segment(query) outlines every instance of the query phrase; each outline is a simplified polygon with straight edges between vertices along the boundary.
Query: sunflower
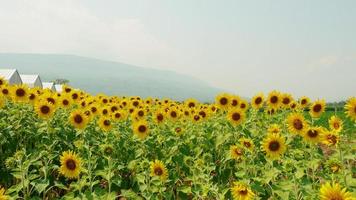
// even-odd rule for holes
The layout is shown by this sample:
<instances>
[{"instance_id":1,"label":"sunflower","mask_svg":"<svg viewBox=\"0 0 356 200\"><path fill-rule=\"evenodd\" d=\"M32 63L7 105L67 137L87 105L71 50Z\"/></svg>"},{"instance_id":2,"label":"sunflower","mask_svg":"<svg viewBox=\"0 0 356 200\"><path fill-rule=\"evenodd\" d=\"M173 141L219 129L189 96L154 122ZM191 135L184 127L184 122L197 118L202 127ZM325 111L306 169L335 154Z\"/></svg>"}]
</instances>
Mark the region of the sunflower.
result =
<instances>
[{"instance_id":1,"label":"sunflower","mask_svg":"<svg viewBox=\"0 0 356 200\"><path fill-rule=\"evenodd\" d=\"M270 92L267 99L268 99L267 103L270 108L277 109L280 107L281 99L280 95L281 96L280 92L273 90L275 91Z\"/></svg>"},{"instance_id":2,"label":"sunflower","mask_svg":"<svg viewBox=\"0 0 356 200\"><path fill-rule=\"evenodd\" d=\"M292 96L290 94L284 93L286 94L282 94L281 97L281 104L283 107L284 108L290 108L290 104L293 100Z\"/></svg>"},{"instance_id":3,"label":"sunflower","mask_svg":"<svg viewBox=\"0 0 356 200\"><path fill-rule=\"evenodd\" d=\"M31 104L35 104L37 99L38 99L38 94L35 90L31 89L28 94L28 100Z\"/></svg>"},{"instance_id":4,"label":"sunflower","mask_svg":"<svg viewBox=\"0 0 356 200\"><path fill-rule=\"evenodd\" d=\"M310 99L308 97L304 96L299 99L299 103L302 108L306 108L309 104L310 103Z\"/></svg>"},{"instance_id":5,"label":"sunflower","mask_svg":"<svg viewBox=\"0 0 356 200\"><path fill-rule=\"evenodd\" d=\"M254 148L254 144L252 140L248 138L243 138L245 137L241 138L240 137L239 141L242 146L249 150L253 150Z\"/></svg>"},{"instance_id":6,"label":"sunflower","mask_svg":"<svg viewBox=\"0 0 356 200\"><path fill-rule=\"evenodd\" d=\"M195 99L189 98L191 99L188 99L184 102L187 107L190 108L194 108L198 105L198 101Z\"/></svg>"},{"instance_id":7,"label":"sunflower","mask_svg":"<svg viewBox=\"0 0 356 200\"><path fill-rule=\"evenodd\" d=\"M134 134L138 136L140 139L144 139L148 136L149 132L149 130L148 123L146 121L142 120L138 121L135 121L132 126L133 126L133 130Z\"/></svg>"},{"instance_id":8,"label":"sunflower","mask_svg":"<svg viewBox=\"0 0 356 200\"><path fill-rule=\"evenodd\" d=\"M241 124L244 121L245 117L245 113L239 109L235 109L228 112L230 113L227 114L227 118L230 123L236 126Z\"/></svg>"},{"instance_id":9,"label":"sunflower","mask_svg":"<svg viewBox=\"0 0 356 200\"><path fill-rule=\"evenodd\" d=\"M168 112L167 115L169 118L170 119L173 121L175 121L179 119L180 115L180 114L179 110L174 107L170 107Z\"/></svg>"},{"instance_id":10,"label":"sunflower","mask_svg":"<svg viewBox=\"0 0 356 200\"><path fill-rule=\"evenodd\" d=\"M295 110L297 110L299 108L297 103L294 101L292 101L289 105L290 109Z\"/></svg>"},{"instance_id":11,"label":"sunflower","mask_svg":"<svg viewBox=\"0 0 356 200\"><path fill-rule=\"evenodd\" d=\"M240 182L234 182L232 189L231 187L231 192L234 200L248 200L253 199L253 198L255 195L252 191L247 185Z\"/></svg>"},{"instance_id":12,"label":"sunflower","mask_svg":"<svg viewBox=\"0 0 356 200\"><path fill-rule=\"evenodd\" d=\"M244 154L244 150L236 145L232 145L231 147L230 145L230 155L232 159L238 160L242 159L242 157Z\"/></svg>"},{"instance_id":13,"label":"sunflower","mask_svg":"<svg viewBox=\"0 0 356 200\"><path fill-rule=\"evenodd\" d=\"M311 127L307 128L305 132L303 134L304 139L308 142L313 143L319 143L321 141L323 134L323 128L321 127Z\"/></svg>"},{"instance_id":14,"label":"sunflower","mask_svg":"<svg viewBox=\"0 0 356 200\"><path fill-rule=\"evenodd\" d=\"M50 103L46 101L42 100L40 100L35 103L34 109L38 116L43 119L48 119L54 115L55 110L54 106Z\"/></svg>"},{"instance_id":15,"label":"sunflower","mask_svg":"<svg viewBox=\"0 0 356 200\"><path fill-rule=\"evenodd\" d=\"M264 101L264 97L263 93L260 93L256 95L252 98L251 103L252 108L257 109L261 108L262 106L263 108Z\"/></svg>"},{"instance_id":16,"label":"sunflower","mask_svg":"<svg viewBox=\"0 0 356 200\"><path fill-rule=\"evenodd\" d=\"M101 129L106 132L110 131L113 127L113 125L111 119L107 117L100 117L98 121L98 124Z\"/></svg>"},{"instance_id":17,"label":"sunflower","mask_svg":"<svg viewBox=\"0 0 356 200\"><path fill-rule=\"evenodd\" d=\"M6 194L5 196L5 191L6 193L5 189L0 187L0 200L8 200L9 198Z\"/></svg>"},{"instance_id":18,"label":"sunflower","mask_svg":"<svg viewBox=\"0 0 356 200\"><path fill-rule=\"evenodd\" d=\"M68 94L72 92L73 90L71 87L65 84L63 85L62 86L62 90L63 92Z\"/></svg>"},{"instance_id":19,"label":"sunflower","mask_svg":"<svg viewBox=\"0 0 356 200\"><path fill-rule=\"evenodd\" d=\"M88 119L86 115L81 110L77 109L77 110L72 111L70 115L69 120L72 125L73 126L78 129L85 129L86 126L89 120Z\"/></svg>"},{"instance_id":20,"label":"sunflower","mask_svg":"<svg viewBox=\"0 0 356 200\"><path fill-rule=\"evenodd\" d=\"M150 163L150 166L151 176L155 176L159 177L162 181L166 180L168 176L168 173L166 168L163 162L159 160L155 160L155 161Z\"/></svg>"},{"instance_id":21,"label":"sunflower","mask_svg":"<svg viewBox=\"0 0 356 200\"><path fill-rule=\"evenodd\" d=\"M71 107L72 103L73 103L72 100L69 95L63 94L65 95L61 95L61 96L58 100L59 104L61 108L67 108Z\"/></svg>"},{"instance_id":22,"label":"sunflower","mask_svg":"<svg viewBox=\"0 0 356 200\"><path fill-rule=\"evenodd\" d=\"M227 110L229 107L231 103L230 98L231 98L229 94L224 93L219 95L215 97L216 104L219 108L223 110Z\"/></svg>"},{"instance_id":23,"label":"sunflower","mask_svg":"<svg viewBox=\"0 0 356 200\"><path fill-rule=\"evenodd\" d=\"M346 115L352 119L350 120L356 121L356 97L352 97L350 98L349 98L344 108L345 110Z\"/></svg>"},{"instance_id":24,"label":"sunflower","mask_svg":"<svg viewBox=\"0 0 356 200\"><path fill-rule=\"evenodd\" d=\"M326 182L328 183L323 184L320 189L320 200L353 200L355 199L352 195L351 193L346 191L346 188L342 188L339 184L334 182L335 183Z\"/></svg>"},{"instance_id":25,"label":"sunflower","mask_svg":"<svg viewBox=\"0 0 356 200\"><path fill-rule=\"evenodd\" d=\"M268 134L268 136L263 140L262 145L263 151L265 151L268 157L273 160L276 159L277 159L286 151L286 147L285 140L280 134Z\"/></svg>"},{"instance_id":26,"label":"sunflower","mask_svg":"<svg viewBox=\"0 0 356 200\"><path fill-rule=\"evenodd\" d=\"M180 126L178 126L174 128L174 132L179 136L183 134L184 132L184 128Z\"/></svg>"},{"instance_id":27,"label":"sunflower","mask_svg":"<svg viewBox=\"0 0 356 200\"><path fill-rule=\"evenodd\" d=\"M72 179L78 179L81 172L81 160L79 156L75 153L72 152L74 151L64 151L60 157L60 161L61 165L59 169L59 172L64 176L67 178Z\"/></svg>"},{"instance_id":28,"label":"sunflower","mask_svg":"<svg viewBox=\"0 0 356 200\"><path fill-rule=\"evenodd\" d=\"M248 101L244 100L240 100L239 108L243 111L246 111L247 110L249 106Z\"/></svg>"},{"instance_id":29,"label":"sunflower","mask_svg":"<svg viewBox=\"0 0 356 200\"><path fill-rule=\"evenodd\" d=\"M310 115L314 118L319 118L323 112L324 112L325 108L326 105L325 100L318 100L314 102L310 107L310 112L309 110Z\"/></svg>"},{"instance_id":30,"label":"sunflower","mask_svg":"<svg viewBox=\"0 0 356 200\"><path fill-rule=\"evenodd\" d=\"M2 77L0 77L0 87L7 85L8 83L6 79Z\"/></svg>"},{"instance_id":31,"label":"sunflower","mask_svg":"<svg viewBox=\"0 0 356 200\"><path fill-rule=\"evenodd\" d=\"M29 90L27 86L23 85L17 85L13 87L12 94L12 99L16 102L27 102L28 100Z\"/></svg>"},{"instance_id":32,"label":"sunflower","mask_svg":"<svg viewBox=\"0 0 356 200\"><path fill-rule=\"evenodd\" d=\"M153 116L154 120L156 123L157 124L162 124L164 121L166 117L166 113L163 111L159 109L160 110L155 111L154 115Z\"/></svg>"},{"instance_id":33,"label":"sunflower","mask_svg":"<svg viewBox=\"0 0 356 200\"><path fill-rule=\"evenodd\" d=\"M116 121L122 121L126 119L127 115L127 113L123 110L117 110L119 111L115 111L112 115L112 118Z\"/></svg>"},{"instance_id":34,"label":"sunflower","mask_svg":"<svg viewBox=\"0 0 356 200\"><path fill-rule=\"evenodd\" d=\"M268 133L276 133L276 134L281 132L281 129L279 125L277 124L271 124L268 128Z\"/></svg>"},{"instance_id":35,"label":"sunflower","mask_svg":"<svg viewBox=\"0 0 356 200\"><path fill-rule=\"evenodd\" d=\"M322 142L323 143L329 146L334 146L338 144L340 140L340 137L338 133L332 131L328 131L326 129L323 135Z\"/></svg>"},{"instance_id":36,"label":"sunflower","mask_svg":"<svg viewBox=\"0 0 356 200\"><path fill-rule=\"evenodd\" d=\"M146 115L146 111L142 108L138 108L140 109L135 109L135 110L132 114L132 119L138 120L142 120L145 119Z\"/></svg>"},{"instance_id":37,"label":"sunflower","mask_svg":"<svg viewBox=\"0 0 356 200\"><path fill-rule=\"evenodd\" d=\"M3 85L0 89L1 89L1 93L4 97L9 98L11 98L11 94L10 89L11 91L11 86Z\"/></svg>"},{"instance_id":38,"label":"sunflower","mask_svg":"<svg viewBox=\"0 0 356 200\"><path fill-rule=\"evenodd\" d=\"M230 103L232 108L238 108L240 103L241 99L239 96L235 95L231 95L230 98Z\"/></svg>"},{"instance_id":39,"label":"sunflower","mask_svg":"<svg viewBox=\"0 0 356 200\"><path fill-rule=\"evenodd\" d=\"M287 118L287 122L288 130L293 133L298 134L303 134L307 127L307 123L305 121L304 116L300 113L291 113Z\"/></svg>"},{"instance_id":40,"label":"sunflower","mask_svg":"<svg viewBox=\"0 0 356 200\"><path fill-rule=\"evenodd\" d=\"M343 121L338 117L334 115L334 116L331 117L328 122L329 124L329 126L331 130L336 132L338 133L342 130L343 126Z\"/></svg>"}]
</instances>

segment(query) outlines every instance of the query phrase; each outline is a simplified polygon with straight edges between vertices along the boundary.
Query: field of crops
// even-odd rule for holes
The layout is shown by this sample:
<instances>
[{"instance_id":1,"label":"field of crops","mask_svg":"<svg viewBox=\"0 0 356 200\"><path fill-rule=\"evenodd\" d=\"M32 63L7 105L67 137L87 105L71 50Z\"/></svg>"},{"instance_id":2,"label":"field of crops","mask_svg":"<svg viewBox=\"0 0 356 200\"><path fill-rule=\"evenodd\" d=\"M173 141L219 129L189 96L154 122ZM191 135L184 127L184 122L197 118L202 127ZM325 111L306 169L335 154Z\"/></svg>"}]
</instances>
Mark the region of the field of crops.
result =
<instances>
[{"instance_id":1,"label":"field of crops","mask_svg":"<svg viewBox=\"0 0 356 200\"><path fill-rule=\"evenodd\" d=\"M248 101L231 94L219 94L214 103L207 104L191 99L181 102L165 99L98 95L92 96L80 90L65 85L61 94L35 88L30 89L23 85L7 85L6 81L0 80L0 200L9 199L199 199L233 199L237 200L260 199L305 199L344 200L355 199L356 183L355 139L356 127L356 97L349 98L344 108L325 110L326 105L324 100L311 100L306 97L294 98L289 94L273 91L266 95L258 94Z\"/></svg>"}]
</instances>

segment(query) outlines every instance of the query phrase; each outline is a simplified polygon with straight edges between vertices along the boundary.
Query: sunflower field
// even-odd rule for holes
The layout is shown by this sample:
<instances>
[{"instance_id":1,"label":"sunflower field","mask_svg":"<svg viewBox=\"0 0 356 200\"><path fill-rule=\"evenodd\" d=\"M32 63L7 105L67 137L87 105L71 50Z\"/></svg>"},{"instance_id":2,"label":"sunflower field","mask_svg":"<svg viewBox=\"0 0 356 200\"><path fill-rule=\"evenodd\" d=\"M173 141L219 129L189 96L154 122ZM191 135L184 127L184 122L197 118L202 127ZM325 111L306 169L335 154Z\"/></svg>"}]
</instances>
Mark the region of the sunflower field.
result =
<instances>
[{"instance_id":1,"label":"sunflower field","mask_svg":"<svg viewBox=\"0 0 356 200\"><path fill-rule=\"evenodd\" d=\"M216 97L216 101L208 104L191 99L181 102L165 99L99 95L93 96L83 91L64 85L61 93L39 88L29 88L24 85L10 85L0 77L0 200L17 199L155 199L197 199L201 200L226 199L237 200L260 199L296 199L348 200L355 199L356 183L355 139L356 129L356 97L350 97L343 108L326 106L325 100L311 101L308 97L294 98L289 94L273 91L267 95L257 94L250 101L231 94L221 94Z\"/></svg>"}]
</instances>

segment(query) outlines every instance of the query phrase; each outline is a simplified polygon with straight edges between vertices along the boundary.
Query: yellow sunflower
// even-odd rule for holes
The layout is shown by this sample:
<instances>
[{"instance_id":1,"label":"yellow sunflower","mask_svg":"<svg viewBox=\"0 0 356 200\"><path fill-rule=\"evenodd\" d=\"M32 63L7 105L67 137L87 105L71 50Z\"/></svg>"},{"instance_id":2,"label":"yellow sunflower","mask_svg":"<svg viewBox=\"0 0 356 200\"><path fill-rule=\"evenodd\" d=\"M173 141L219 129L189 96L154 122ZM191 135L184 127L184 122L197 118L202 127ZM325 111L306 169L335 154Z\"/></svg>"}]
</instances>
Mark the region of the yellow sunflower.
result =
<instances>
[{"instance_id":1,"label":"yellow sunflower","mask_svg":"<svg viewBox=\"0 0 356 200\"><path fill-rule=\"evenodd\" d=\"M346 188L342 188L338 183L332 183L328 182L324 184L323 184L320 189L320 200L353 200L355 199L351 193L349 192L347 192Z\"/></svg>"},{"instance_id":2,"label":"yellow sunflower","mask_svg":"<svg viewBox=\"0 0 356 200\"><path fill-rule=\"evenodd\" d=\"M148 135L149 133L149 129L147 121L141 120L139 121L137 121L133 122L133 130L134 134L138 136L141 139L145 139Z\"/></svg>"},{"instance_id":3,"label":"yellow sunflower","mask_svg":"<svg viewBox=\"0 0 356 200\"><path fill-rule=\"evenodd\" d=\"M11 94L10 90L11 92L11 87L6 85L2 86L0 89L1 89L1 93L4 97L9 98L11 98Z\"/></svg>"},{"instance_id":4,"label":"yellow sunflower","mask_svg":"<svg viewBox=\"0 0 356 200\"><path fill-rule=\"evenodd\" d=\"M346 115L352 119L350 120L356 121L356 97L352 97L350 98L349 98L344 108L345 110Z\"/></svg>"},{"instance_id":5,"label":"yellow sunflower","mask_svg":"<svg viewBox=\"0 0 356 200\"><path fill-rule=\"evenodd\" d=\"M283 137L279 134L268 134L268 136L263 140L262 145L263 151L265 151L267 155L267 157L273 160L278 159L286 150L285 138Z\"/></svg>"},{"instance_id":6,"label":"yellow sunflower","mask_svg":"<svg viewBox=\"0 0 356 200\"><path fill-rule=\"evenodd\" d=\"M59 169L59 172L64 176L67 178L72 179L78 179L81 172L81 160L79 156L75 153L72 152L74 151L64 151L60 157L60 161L61 165Z\"/></svg>"},{"instance_id":7,"label":"yellow sunflower","mask_svg":"<svg viewBox=\"0 0 356 200\"><path fill-rule=\"evenodd\" d=\"M309 107L308 106L310 103L310 99L308 97L304 96L299 99L299 103L302 109L303 108Z\"/></svg>"},{"instance_id":8,"label":"yellow sunflower","mask_svg":"<svg viewBox=\"0 0 356 200\"><path fill-rule=\"evenodd\" d=\"M233 108L238 108L241 102L241 98L239 96L235 95L231 95L230 98L230 104L232 105L229 105Z\"/></svg>"},{"instance_id":9,"label":"yellow sunflower","mask_svg":"<svg viewBox=\"0 0 356 200\"><path fill-rule=\"evenodd\" d=\"M317 143L321 142L323 136L323 132L324 132L322 127L310 127L308 128L307 128L305 132L303 134L303 138L308 142L313 143Z\"/></svg>"},{"instance_id":10,"label":"yellow sunflower","mask_svg":"<svg viewBox=\"0 0 356 200\"><path fill-rule=\"evenodd\" d=\"M198 101L195 99L189 98L191 99L188 99L184 102L187 107L190 108L194 108L198 105Z\"/></svg>"},{"instance_id":11,"label":"yellow sunflower","mask_svg":"<svg viewBox=\"0 0 356 200\"><path fill-rule=\"evenodd\" d=\"M5 196L5 191L6 193L5 189L0 187L0 200L8 200L9 198L6 194Z\"/></svg>"},{"instance_id":12,"label":"yellow sunflower","mask_svg":"<svg viewBox=\"0 0 356 200\"><path fill-rule=\"evenodd\" d=\"M247 110L249 106L248 101L241 99L243 100L240 100L239 108L243 111L246 111Z\"/></svg>"},{"instance_id":13,"label":"yellow sunflower","mask_svg":"<svg viewBox=\"0 0 356 200\"><path fill-rule=\"evenodd\" d=\"M281 129L279 125L277 124L271 124L268 128L268 133L280 133L281 131Z\"/></svg>"},{"instance_id":14,"label":"yellow sunflower","mask_svg":"<svg viewBox=\"0 0 356 200\"><path fill-rule=\"evenodd\" d=\"M132 119L137 120L141 120L145 119L146 115L146 113L145 109L141 108L137 108L139 109L135 109L135 110L132 114Z\"/></svg>"},{"instance_id":15,"label":"yellow sunflower","mask_svg":"<svg viewBox=\"0 0 356 200\"><path fill-rule=\"evenodd\" d=\"M157 124L162 124L164 121L166 117L166 113L163 111L159 109L157 110L156 110L153 116L154 120L156 123Z\"/></svg>"},{"instance_id":16,"label":"yellow sunflower","mask_svg":"<svg viewBox=\"0 0 356 200\"><path fill-rule=\"evenodd\" d=\"M28 87L25 85L17 85L13 87L12 92L12 99L16 102L26 102L28 101L29 91Z\"/></svg>"},{"instance_id":17,"label":"yellow sunflower","mask_svg":"<svg viewBox=\"0 0 356 200\"><path fill-rule=\"evenodd\" d=\"M234 183L231 189L231 193L234 200L248 200L253 199L255 195L251 189L245 184L240 182L234 182Z\"/></svg>"},{"instance_id":18,"label":"yellow sunflower","mask_svg":"<svg viewBox=\"0 0 356 200\"><path fill-rule=\"evenodd\" d=\"M4 86L8 84L7 80L4 79L6 78L0 77L0 87Z\"/></svg>"},{"instance_id":19,"label":"yellow sunflower","mask_svg":"<svg viewBox=\"0 0 356 200\"><path fill-rule=\"evenodd\" d=\"M72 125L73 126L78 129L85 129L88 122L89 121L87 117L84 112L78 109L73 111L72 111L70 115L69 120Z\"/></svg>"},{"instance_id":20,"label":"yellow sunflower","mask_svg":"<svg viewBox=\"0 0 356 200\"><path fill-rule=\"evenodd\" d=\"M314 118L319 118L324 111L326 106L325 100L318 100L314 102L310 107L310 112L309 110L310 115Z\"/></svg>"},{"instance_id":21,"label":"yellow sunflower","mask_svg":"<svg viewBox=\"0 0 356 200\"><path fill-rule=\"evenodd\" d=\"M239 141L242 146L249 150L253 150L254 148L254 144L252 140L248 138L240 138Z\"/></svg>"},{"instance_id":22,"label":"yellow sunflower","mask_svg":"<svg viewBox=\"0 0 356 200\"><path fill-rule=\"evenodd\" d=\"M292 133L299 134L303 134L304 132L307 128L307 124L305 120L303 115L300 113L291 113L287 118L287 122L288 130Z\"/></svg>"},{"instance_id":23,"label":"yellow sunflower","mask_svg":"<svg viewBox=\"0 0 356 200\"><path fill-rule=\"evenodd\" d=\"M325 130L323 134L322 143L323 143L329 146L334 146L338 144L340 140L340 137L338 133L331 131L329 131Z\"/></svg>"},{"instance_id":24,"label":"yellow sunflower","mask_svg":"<svg viewBox=\"0 0 356 200\"><path fill-rule=\"evenodd\" d=\"M267 103L270 108L277 109L280 107L281 100L281 96L280 92L273 90L275 91L270 92L267 99Z\"/></svg>"},{"instance_id":25,"label":"yellow sunflower","mask_svg":"<svg viewBox=\"0 0 356 200\"><path fill-rule=\"evenodd\" d=\"M343 128L343 121L338 117L334 115L334 116L331 117L328 122L329 124L330 129L335 132L339 133Z\"/></svg>"},{"instance_id":26,"label":"yellow sunflower","mask_svg":"<svg viewBox=\"0 0 356 200\"><path fill-rule=\"evenodd\" d=\"M101 129L102 130L106 132L107 132L111 130L112 130L113 126L111 119L107 117L100 117L98 121L98 124Z\"/></svg>"},{"instance_id":27,"label":"yellow sunflower","mask_svg":"<svg viewBox=\"0 0 356 200\"><path fill-rule=\"evenodd\" d=\"M292 96L289 94L285 93L281 95L281 104L283 107L283 108L287 109L285 108L290 108L290 104L293 100Z\"/></svg>"},{"instance_id":28,"label":"yellow sunflower","mask_svg":"<svg viewBox=\"0 0 356 200\"><path fill-rule=\"evenodd\" d=\"M59 101L59 106L62 108L67 108L71 107L72 103L73 103L72 100L69 95L64 94L62 95L61 96L58 101Z\"/></svg>"},{"instance_id":29,"label":"yellow sunflower","mask_svg":"<svg viewBox=\"0 0 356 200\"><path fill-rule=\"evenodd\" d=\"M117 110L119 111L115 111L112 115L112 118L116 121L124 121L127 117L127 113L123 110Z\"/></svg>"},{"instance_id":30,"label":"yellow sunflower","mask_svg":"<svg viewBox=\"0 0 356 200\"><path fill-rule=\"evenodd\" d=\"M227 110L229 107L231 103L230 98L231 98L229 94L224 93L222 94L221 94L217 96L216 95L215 102L216 100L216 105L222 110Z\"/></svg>"},{"instance_id":31,"label":"yellow sunflower","mask_svg":"<svg viewBox=\"0 0 356 200\"><path fill-rule=\"evenodd\" d=\"M166 180L168 176L168 172L163 162L159 160L155 160L154 162L151 162L150 166L151 176L155 176L159 177L162 181Z\"/></svg>"},{"instance_id":32,"label":"yellow sunflower","mask_svg":"<svg viewBox=\"0 0 356 200\"><path fill-rule=\"evenodd\" d=\"M230 157L233 159L238 160L242 159L242 158L244 154L244 150L236 145L232 145L231 147L230 145Z\"/></svg>"},{"instance_id":33,"label":"yellow sunflower","mask_svg":"<svg viewBox=\"0 0 356 200\"><path fill-rule=\"evenodd\" d=\"M175 121L179 119L181 114L179 110L174 107L171 107L167 113L167 117L168 116L170 120Z\"/></svg>"},{"instance_id":34,"label":"yellow sunflower","mask_svg":"<svg viewBox=\"0 0 356 200\"><path fill-rule=\"evenodd\" d=\"M54 115L55 110L54 106L50 103L44 100L40 100L35 103L34 109L38 116L43 119L48 119Z\"/></svg>"},{"instance_id":35,"label":"yellow sunflower","mask_svg":"<svg viewBox=\"0 0 356 200\"><path fill-rule=\"evenodd\" d=\"M261 108L262 106L263 108L264 101L264 97L263 93L260 93L256 95L252 98L251 103L252 108L257 109Z\"/></svg>"},{"instance_id":36,"label":"yellow sunflower","mask_svg":"<svg viewBox=\"0 0 356 200\"><path fill-rule=\"evenodd\" d=\"M227 115L227 118L230 123L235 126L240 125L245 119L245 113L239 109L233 109L235 110L230 110Z\"/></svg>"}]
</instances>

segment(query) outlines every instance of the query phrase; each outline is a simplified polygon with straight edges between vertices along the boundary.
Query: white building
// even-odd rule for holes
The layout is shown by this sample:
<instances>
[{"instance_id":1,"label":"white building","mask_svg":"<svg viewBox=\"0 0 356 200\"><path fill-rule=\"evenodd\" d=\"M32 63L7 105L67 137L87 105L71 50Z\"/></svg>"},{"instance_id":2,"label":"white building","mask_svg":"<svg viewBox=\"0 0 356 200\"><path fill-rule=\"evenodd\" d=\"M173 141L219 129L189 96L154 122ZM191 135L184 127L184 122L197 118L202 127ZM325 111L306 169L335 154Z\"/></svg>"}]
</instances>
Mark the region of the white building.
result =
<instances>
[{"instance_id":1,"label":"white building","mask_svg":"<svg viewBox=\"0 0 356 200\"><path fill-rule=\"evenodd\" d=\"M15 69L0 69L0 77L2 77L6 80L7 80L9 84L21 84L23 83L21 78L17 70Z\"/></svg>"},{"instance_id":2,"label":"white building","mask_svg":"<svg viewBox=\"0 0 356 200\"><path fill-rule=\"evenodd\" d=\"M42 85L43 85L43 89L49 89L53 91L56 91L55 84L52 82L43 82Z\"/></svg>"},{"instance_id":3,"label":"white building","mask_svg":"<svg viewBox=\"0 0 356 200\"><path fill-rule=\"evenodd\" d=\"M31 88L36 87L43 88L42 82L39 75L26 75L20 74L20 76L22 80L23 84L25 84Z\"/></svg>"},{"instance_id":4,"label":"white building","mask_svg":"<svg viewBox=\"0 0 356 200\"><path fill-rule=\"evenodd\" d=\"M58 93L61 93L62 91L62 85L60 84L55 84L55 88Z\"/></svg>"}]
</instances>

